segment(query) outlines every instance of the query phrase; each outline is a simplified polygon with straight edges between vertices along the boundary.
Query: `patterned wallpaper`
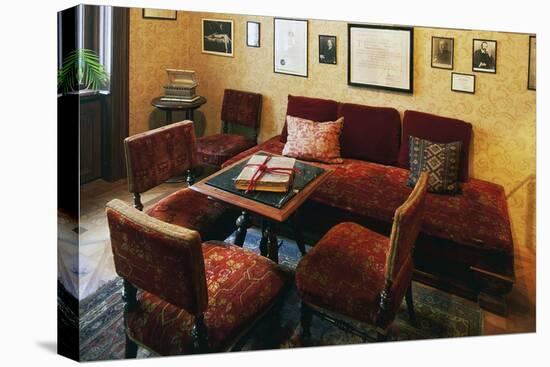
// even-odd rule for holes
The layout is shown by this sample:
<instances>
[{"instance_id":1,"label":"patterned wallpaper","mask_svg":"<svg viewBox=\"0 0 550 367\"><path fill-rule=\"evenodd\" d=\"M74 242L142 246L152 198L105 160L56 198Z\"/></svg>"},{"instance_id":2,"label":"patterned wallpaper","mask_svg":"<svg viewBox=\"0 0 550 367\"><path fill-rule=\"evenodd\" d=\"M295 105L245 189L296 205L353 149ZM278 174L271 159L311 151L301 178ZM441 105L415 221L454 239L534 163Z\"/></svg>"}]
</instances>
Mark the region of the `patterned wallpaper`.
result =
<instances>
[{"instance_id":1,"label":"patterned wallpaper","mask_svg":"<svg viewBox=\"0 0 550 367\"><path fill-rule=\"evenodd\" d=\"M507 193L515 244L535 248L535 195L536 165L535 157L536 117L536 93L527 89L528 35L514 33L439 29L414 27L414 95L347 86L347 22L309 20L309 53L308 78L273 73L273 17L187 12L178 12L178 22L162 21L155 28L139 16L141 9L131 13L131 90L139 89L131 93L131 134L148 129L147 122L151 113L150 99L161 93L163 68L167 65L190 68L197 71L199 82L198 92L209 100L196 118L201 128L199 133L211 134L220 131L220 111L224 87L258 92L264 95L260 142L280 133L283 127L287 94L312 96L369 105L394 107L402 114L407 108L462 119L474 125L474 136L470 158L471 176L503 184ZM454 72L471 73L471 50L473 37L498 40L497 74L476 73L476 95L450 91L450 70L430 68L431 36L453 37L455 41ZM234 58L201 53L201 21L202 17L234 20ZM337 65L319 64L318 59L318 34L337 35ZM261 22L261 48L246 47L246 20ZM161 33L166 35L162 43L158 37ZM133 75L147 70L147 75ZM163 53L151 50L163 49Z\"/></svg>"}]
</instances>

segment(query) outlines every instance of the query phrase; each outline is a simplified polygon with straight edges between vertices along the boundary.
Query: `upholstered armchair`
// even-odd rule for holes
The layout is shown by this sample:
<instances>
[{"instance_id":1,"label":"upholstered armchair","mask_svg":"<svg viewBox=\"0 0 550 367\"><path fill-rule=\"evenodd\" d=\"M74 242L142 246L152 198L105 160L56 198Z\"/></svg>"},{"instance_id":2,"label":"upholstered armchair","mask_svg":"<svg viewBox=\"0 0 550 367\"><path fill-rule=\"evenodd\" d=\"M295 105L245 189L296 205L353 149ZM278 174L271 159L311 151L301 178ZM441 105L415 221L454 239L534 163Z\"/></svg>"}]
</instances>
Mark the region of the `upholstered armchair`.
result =
<instances>
[{"instance_id":1,"label":"upholstered armchair","mask_svg":"<svg viewBox=\"0 0 550 367\"><path fill-rule=\"evenodd\" d=\"M188 173L198 164L194 126L193 121L182 121L126 138L124 142L129 190L133 195L135 208L142 210L141 194L161 184L171 177ZM198 231L204 240L215 239L224 240L235 228L235 221L240 213L233 208L220 202L211 199L186 187L175 192L146 209L147 214L163 221ZM192 184L192 177L188 174L188 183Z\"/></svg>"},{"instance_id":2,"label":"upholstered armchair","mask_svg":"<svg viewBox=\"0 0 550 367\"><path fill-rule=\"evenodd\" d=\"M378 340L386 340L388 328L393 321L405 296L411 323L415 321L411 283L413 268L413 248L421 225L427 188L428 174L423 172L408 199L395 212L391 233L389 238L354 223L340 223L327 232L319 242L301 260L296 269L296 285L302 300L302 335L306 344L310 337L310 324L314 313L332 322L348 331L367 338L366 334L345 321L350 319L368 324L375 327Z\"/></svg>"},{"instance_id":3,"label":"upholstered armchair","mask_svg":"<svg viewBox=\"0 0 550 367\"><path fill-rule=\"evenodd\" d=\"M197 139L199 162L217 166L221 166L225 161L257 144L257 138L260 122L262 99L262 95L260 94L229 89L225 89L224 94L221 114L222 126L222 133L202 137ZM252 130L251 136L245 136L246 129ZM236 133L236 128L239 124L241 134ZM228 133L234 129L235 133Z\"/></svg>"},{"instance_id":4,"label":"upholstered armchair","mask_svg":"<svg viewBox=\"0 0 550 367\"><path fill-rule=\"evenodd\" d=\"M240 338L275 302L285 283L285 275L274 262L250 251L231 244L214 241L202 243L200 234L196 231L157 220L115 198L108 203L106 209L116 272L124 279L124 321L126 336L126 358L136 358L138 344L160 355L173 355L225 351L237 346Z\"/></svg>"}]
</instances>

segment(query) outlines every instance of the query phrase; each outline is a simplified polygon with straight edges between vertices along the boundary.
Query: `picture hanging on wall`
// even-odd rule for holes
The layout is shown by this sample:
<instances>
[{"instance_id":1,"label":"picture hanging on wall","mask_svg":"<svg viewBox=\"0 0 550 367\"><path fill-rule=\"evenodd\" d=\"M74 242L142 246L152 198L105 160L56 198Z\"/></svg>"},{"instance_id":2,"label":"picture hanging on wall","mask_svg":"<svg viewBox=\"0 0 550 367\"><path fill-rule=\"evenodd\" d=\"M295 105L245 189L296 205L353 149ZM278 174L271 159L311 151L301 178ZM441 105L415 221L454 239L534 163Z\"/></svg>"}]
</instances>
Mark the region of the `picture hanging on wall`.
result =
<instances>
[{"instance_id":1,"label":"picture hanging on wall","mask_svg":"<svg viewBox=\"0 0 550 367\"><path fill-rule=\"evenodd\" d=\"M433 36L432 39L431 66L432 68L453 69L454 49L454 38L438 37Z\"/></svg>"},{"instance_id":2,"label":"picture hanging on wall","mask_svg":"<svg viewBox=\"0 0 550 367\"><path fill-rule=\"evenodd\" d=\"M248 21L247 24L247 46L250 47L260 47L260 24L261 23L257 22Z\"/></svg>"},{"instance_id":3,"label":"picture hanging on wall","mask_svg":"<svg viewBox=\"0 0 550 367\"><path fill-rule=\"evenodd\" d=\"M142 17L145 18L155 19L170 20L176 20L177 18L177 10L156 9L144 8L142 12Z\"/></svg>"},{"instance_id":4,"label":"picture hanging on wall","mask_svg":"<svg viewBox=\"0 0 550 367\"><path fill-rule=\"evenodd\" d=\"M336 57L336 36L319 35L319 62L325 64L337 64Z\"/></svg>"},{"instance_id":5,"label":"picture hanging on wall","mask_svg":"<svg viewBox=\"0 0 550 367\"><path fill-rule=\"evenodd\" d=\"M413 93L413 28L402 26L389 26L358 24L348 24L348 84L354 86L384 89L409 93Z\"/></svg>"},{"instance_id":6,"label":"picture hanging on wall","mask_svg":"<svg viewBox=\"0 0 550 367\"><path fill-rule=\"evenodd\" d=\"M529 52L528 75L528 89L532 90L536 90L536 36L529 36Z\"/></svg>"},{"instance_id":7,"label":"picture hanging on wall","mask_svg":"<svg viewBox=\"0 0 550 367\"><path fill-rule=\"evenodd\" d=\"M477 72L496 73L497 57L497 41L493 40L475 39L474 38L473 43L472 59L473 65L472 70Z\"/></svg>"},{"instance_id":8,"label":"picture hanging on wall","mask_svg":"<svg viewBox=\"0 0 550 367\"><path fill-rule=\"evenodd\" d=\"M468 93L475 94L475 75L458 73L453 72L451 75L451 89L452 91Z\"/></svg>"},{"instance_id":9,"label":"picture hanging on wall","mask_svg":"<svg viewBox=\"0 0 550 367\"><path fill-rule=\"evenodd\" d=\"M308 21L291 19L275 18L274 21L274 72L279 73L307 77L308 75Z\"/></svg>"},{"instance_id":10,"label":"picture hanging on wall","mask_svg":"<svg viewBox=\"0 0 550 367\"><path fill-rule=\"evenodd\" d=\"M207 19L202 19L202 52L212 54L231 57L233 56L233 20Z\"/></svg>"}]
</instances>

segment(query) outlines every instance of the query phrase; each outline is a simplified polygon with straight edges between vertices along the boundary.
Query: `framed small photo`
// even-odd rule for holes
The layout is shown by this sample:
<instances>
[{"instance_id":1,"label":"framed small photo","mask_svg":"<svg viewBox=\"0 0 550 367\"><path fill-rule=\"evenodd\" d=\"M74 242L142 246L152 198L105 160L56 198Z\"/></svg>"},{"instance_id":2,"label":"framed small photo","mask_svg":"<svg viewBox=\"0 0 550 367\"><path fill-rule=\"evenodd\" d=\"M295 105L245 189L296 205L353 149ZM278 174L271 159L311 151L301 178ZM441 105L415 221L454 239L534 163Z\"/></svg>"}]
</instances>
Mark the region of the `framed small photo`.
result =
<instances>
[{"instance_id":1,"label":"framed small photo","mask_svg":"<svg viewBox=\"0 0 550 367\"><path fill-rule=\"evenodd\" d=\"M433 36L432 39L431 64L431 68L453 69L454 47L454 38L438 37Z\"/></svg>"},{"instance_id":2,"label":"framed small photo","mask_svg":"<svg viewBox=\"0 0 550 367\"><path fill-rule=\"evenodd\" d=\"M308 20L274 18L274 72L279 73L307 77L308 75Z\"/></svg>"},{"instance_id":3,"label":"framed small photo","mask_svg":"<svg viewBox=\"0 0 550 367\"><path fill-rule=\"evenodd\" d=\"M247 46L250 47L260 47L260 23L258 22L247 21Z\"/></svg>"},{"instance_id":4,"label":"framed small photo","mask_svg":"<svg viewBox=\"0 0 550 367\"><path fill-rule=\"evenodd\" d=\"M175 10L155 9L147 8L143 8L142 15L143 18L157 19L170 20L176 20L177 18L177 11Z\"/></svg>"},{"instance_id":5,"label":"framed small photo","mask_svg":"<svg viewBox=\"0 0 550 367\"><path fill-rule=\"evenodd\" d=\"M337 64L336 51L337 50L336 45L336 36L323 35L319 35L319 62L325 64Z\"/></svg>"},{"instance_id":6,"label":"framed small photo","mask_svg":"<svg viewBox=\"0 0 550 367\"><path fill-rule=\"evenodd\" d=\"M470 74L466 74L451 72L451 89L452 91L468 93L475 94L475 75Z\"/></svg>"},{"instance_id":7,"label":"framed small photo","mask_svg":"<svg viewBox=\"0 0 550 367\"><path fill-rule=\"evenodd\" d=\"M536 90L536 36L529 36L529 52L528 75L528 90Z\"/></svg>"},{"instance_id":8,"label":"framed small photo","mask_svg":"<svg viewBox=\"0 0 550 367\"><path fill-rule=\"evenodd\" d=\"M233 20L207 19L202 19L202 52L212 54L231 57L233 56Z\"/></svg>"},{"instance_id":9,"label":"framed small photo","mask_svg":"<svg viewBox=\"0 0 550 367\"><path fill-rule=\"evenodd\" d=\"M473 39L472 62L473 62L472 71L491 73L496 73L497 57L497 41L493 40Z\"/></svg>"}]
</instances>

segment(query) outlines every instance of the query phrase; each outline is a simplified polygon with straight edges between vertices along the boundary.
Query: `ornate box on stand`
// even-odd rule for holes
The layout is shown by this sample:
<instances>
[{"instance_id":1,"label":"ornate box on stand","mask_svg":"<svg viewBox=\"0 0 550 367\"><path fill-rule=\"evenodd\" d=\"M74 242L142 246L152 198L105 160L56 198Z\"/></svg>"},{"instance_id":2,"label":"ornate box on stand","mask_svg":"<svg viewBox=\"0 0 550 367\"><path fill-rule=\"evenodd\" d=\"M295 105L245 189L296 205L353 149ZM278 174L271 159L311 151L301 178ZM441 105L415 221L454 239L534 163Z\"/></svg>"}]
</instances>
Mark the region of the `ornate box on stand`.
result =
<instances>
[{"instance_id":1,"label":"ornate box on stand","mask_svg":"<svg viewBox=\"0 0 550 367\"><path fill-rule=\"evenodd\" d=\"M196 80L195 71L188 70L166 69L168 77L169 84L164 86L164 96L160 100L165 101L192 102L200 98L200 96L196 95L196 88L198 84Z\"/></svg>"}]
</instances>

